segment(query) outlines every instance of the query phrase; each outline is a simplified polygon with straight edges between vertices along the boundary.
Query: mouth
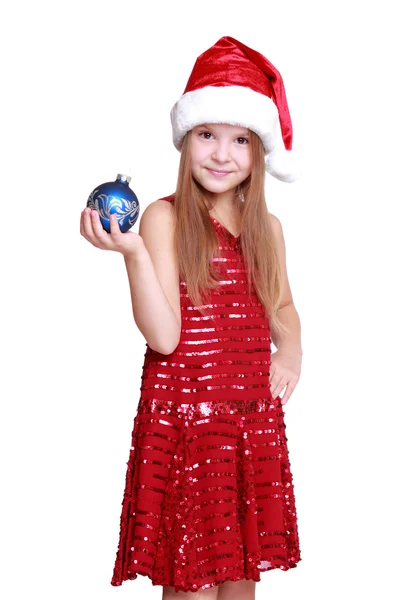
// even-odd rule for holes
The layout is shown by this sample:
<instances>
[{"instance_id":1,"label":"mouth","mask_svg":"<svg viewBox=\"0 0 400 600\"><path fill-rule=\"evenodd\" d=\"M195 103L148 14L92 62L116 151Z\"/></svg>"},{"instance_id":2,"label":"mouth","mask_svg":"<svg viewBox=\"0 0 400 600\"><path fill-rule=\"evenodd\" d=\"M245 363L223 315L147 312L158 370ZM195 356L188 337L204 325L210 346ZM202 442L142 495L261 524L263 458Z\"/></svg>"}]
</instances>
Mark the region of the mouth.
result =
<instances>
[{"instance_id":1,"label":"mouth","mask_svg":"<svg viewBox=\"0 0 400 600\"><path fill-rule=\"evenodd\" d=\"M208 172L217 177L222 177L227 175L231 173L230 171L216 170L207 168Z\"/></svg>"}]
</instances>

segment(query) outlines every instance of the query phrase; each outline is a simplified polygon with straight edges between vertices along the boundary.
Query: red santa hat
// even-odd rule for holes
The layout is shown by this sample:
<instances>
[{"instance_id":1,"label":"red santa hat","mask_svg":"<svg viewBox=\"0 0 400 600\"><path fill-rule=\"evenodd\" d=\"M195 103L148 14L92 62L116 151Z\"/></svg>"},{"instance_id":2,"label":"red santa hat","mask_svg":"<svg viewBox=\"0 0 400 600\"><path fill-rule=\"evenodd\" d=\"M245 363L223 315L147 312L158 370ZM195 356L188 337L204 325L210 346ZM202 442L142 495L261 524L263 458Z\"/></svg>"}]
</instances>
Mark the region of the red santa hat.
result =
<instances>
[{"instance_id":1,"label":"red santa hat","mask_svg":"<svg viewBox=\"0 0 400 600\"><path fill-rule=\"evenodd\" d=\"M183 94L173 107L170 114L173 132L173 143L179 151L186 133L196 126L206 123L224 123L246 127L258 134L263 143L266 155L266 170L273 176L282 181L293 182L300 174L297 169L291 153L292 145L292 125L282 77L275 67L261 54L231 37L224 36L197 58Z\"/></svg>"}]
</instances>

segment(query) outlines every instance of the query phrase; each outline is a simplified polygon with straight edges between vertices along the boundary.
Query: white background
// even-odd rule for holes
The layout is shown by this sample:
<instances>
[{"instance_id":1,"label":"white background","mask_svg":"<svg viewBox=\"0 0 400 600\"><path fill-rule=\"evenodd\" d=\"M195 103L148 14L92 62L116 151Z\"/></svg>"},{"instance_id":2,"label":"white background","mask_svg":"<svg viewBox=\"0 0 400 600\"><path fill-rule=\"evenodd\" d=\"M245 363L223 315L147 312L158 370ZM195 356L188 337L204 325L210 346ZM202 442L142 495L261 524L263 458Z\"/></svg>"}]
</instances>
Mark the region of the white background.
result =
<instances>
[{"instance_id":1,"label":"white background","mask_svg":"<svg viewBox=\"0 0 400 600\"><path fill-rule=\"evenodd\" d=\"M1 276L2 409L1 424L1 596L7 600L35 597L62 600L161 598L161 589L142 576L117 588L111 586L130 437L138 400L145 341L133 322L127 278L122 256L94 248L79 234L79 217L94 186L127 172L143 209L151 202L174 191L179 155L172 145L169 111L183 91L196 57L227 34L263 53L281 71L285 84L294 130L293 148L303 157L304 175L296 184L285 184L267 176L267 206L282 222L286 241L289 278L302 325L303 365L300 382L284 410L297 504L302 560L296 569L263 573L256 598L324 600L396 596L395 557L398 553L398 424L399 297L395 287L398 279L398 163L399 159L398 28L394 13L395 2L253 2L216 2L50 1L12 2L1 10L1 187L2 195Z\"/></svg>"}]
</instances>

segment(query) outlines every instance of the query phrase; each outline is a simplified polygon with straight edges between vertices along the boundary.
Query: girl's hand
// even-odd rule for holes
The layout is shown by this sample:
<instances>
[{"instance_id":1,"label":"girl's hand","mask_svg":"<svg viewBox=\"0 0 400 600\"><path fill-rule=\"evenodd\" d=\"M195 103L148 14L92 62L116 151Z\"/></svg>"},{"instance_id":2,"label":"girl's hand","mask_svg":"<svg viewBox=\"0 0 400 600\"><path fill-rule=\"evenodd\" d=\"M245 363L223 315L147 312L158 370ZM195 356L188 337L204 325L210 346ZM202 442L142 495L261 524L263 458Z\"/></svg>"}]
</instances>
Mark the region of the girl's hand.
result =
<instances>
[{"instance_id":1,"label":"girl's hand","mask_svg":"<svg viewBox=\"0 0 400 600\"><path fill-rule=\"evenodd\" d=\"M86 208L81 212L80 227L80 231L81 235L97 248L119 252L126 257L135 255L143 246L143 239L139 234L129 231L122 233L116 219L111 216L110 221L110 233L104 230L97 210L93 210Z\"/></svg>"},{"instance_id":2,"label":"girl's hand","mask_svg":"<svg viewBox=\"0 0 400 600\"><path fill-rule=\"evenodd\" d=\"M282 391L286 387L285 393L281 400L282 405L286 404L297 384L300 376L302 356L301 354L289 354L283 350L281 351L277 350L275 353L271 354L270 379L272 397L275 399Z\"/></svg>"}]
</instances>

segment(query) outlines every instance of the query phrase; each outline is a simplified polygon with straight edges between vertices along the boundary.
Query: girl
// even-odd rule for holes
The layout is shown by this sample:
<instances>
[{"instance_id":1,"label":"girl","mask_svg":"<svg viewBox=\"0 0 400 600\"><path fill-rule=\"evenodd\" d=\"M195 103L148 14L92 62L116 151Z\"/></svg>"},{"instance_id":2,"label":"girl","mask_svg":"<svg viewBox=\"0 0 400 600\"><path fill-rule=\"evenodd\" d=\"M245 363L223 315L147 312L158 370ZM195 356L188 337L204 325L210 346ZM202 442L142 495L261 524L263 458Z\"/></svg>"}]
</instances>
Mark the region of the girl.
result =
<instances>
[{"instance_id":1,"label":"girl","mask_svg":"<svg viewBox=\"0 0 400 600\"><path fill-rule=\"evenodd\" d=\"M300 377L301 359L300 325L287 277L284 239L279 219L267 211L264 194L265 169L286 182L296 178L289 162L292 130L282 79L268 59L232 38L224 37L197 59L184 93L171 111L174 145L182 152L176 192L149 205L141 217L139 233L121 233L117 222L111 218L111 234L103 231L97 212L86 209L81 214L81 234L96 247L119 252L124 256L130 287L134 319L146 340L140 400L135 417L122 506L119 543L111 584L117 586L139 574L148 576L154 585L163 585L163 600L185 597L225 600L253 600L260 572L278 568L284 571L297 566L300 556L295 503L282 405L288 401ZM271 356L271 341L278 350Z\"/></svg>"}]
</instances>

